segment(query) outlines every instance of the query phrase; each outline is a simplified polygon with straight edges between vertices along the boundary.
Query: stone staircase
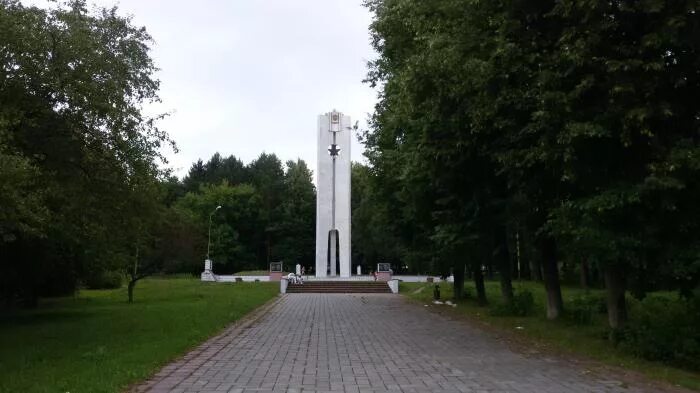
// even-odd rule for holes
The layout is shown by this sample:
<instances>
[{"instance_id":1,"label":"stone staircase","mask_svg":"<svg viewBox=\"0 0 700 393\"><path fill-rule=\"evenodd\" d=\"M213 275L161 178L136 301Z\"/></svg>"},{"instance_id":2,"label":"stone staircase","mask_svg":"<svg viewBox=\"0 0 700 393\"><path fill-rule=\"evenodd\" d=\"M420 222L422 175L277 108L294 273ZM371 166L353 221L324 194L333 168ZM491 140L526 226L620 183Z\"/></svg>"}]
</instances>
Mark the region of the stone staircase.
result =
<instances>
[{"instance_id":1,"label":"stone staircase","mask_svg":"<svg viewBox=\"0 0 700 393\"><path fill-rule=\"evenodd\" d=\"M288 284L286 293L392 293L386 281L307 281L303 284Z\"/></svg>"}]
</instances>

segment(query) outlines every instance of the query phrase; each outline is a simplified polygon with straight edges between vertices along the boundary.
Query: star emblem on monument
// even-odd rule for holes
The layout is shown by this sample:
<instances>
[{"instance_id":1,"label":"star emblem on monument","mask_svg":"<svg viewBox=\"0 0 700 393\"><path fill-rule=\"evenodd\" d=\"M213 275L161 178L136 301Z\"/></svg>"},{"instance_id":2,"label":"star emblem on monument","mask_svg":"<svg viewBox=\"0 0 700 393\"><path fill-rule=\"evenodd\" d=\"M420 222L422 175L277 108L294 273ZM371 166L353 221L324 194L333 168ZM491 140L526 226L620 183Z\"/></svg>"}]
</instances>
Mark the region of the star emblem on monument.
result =
<instances>
[{"instance_id":1,"label":"star emblem on monument","mask_svg":"<svg viewBox=\"0 0 700 393\"><path fill-rule=\"evenodd\" d=\"M329 152L332 157L334 157L338 156L338 155L341 150L342 149L339 149L337 144L332 144L328 149Z\"/></svg>"}]
</instances>

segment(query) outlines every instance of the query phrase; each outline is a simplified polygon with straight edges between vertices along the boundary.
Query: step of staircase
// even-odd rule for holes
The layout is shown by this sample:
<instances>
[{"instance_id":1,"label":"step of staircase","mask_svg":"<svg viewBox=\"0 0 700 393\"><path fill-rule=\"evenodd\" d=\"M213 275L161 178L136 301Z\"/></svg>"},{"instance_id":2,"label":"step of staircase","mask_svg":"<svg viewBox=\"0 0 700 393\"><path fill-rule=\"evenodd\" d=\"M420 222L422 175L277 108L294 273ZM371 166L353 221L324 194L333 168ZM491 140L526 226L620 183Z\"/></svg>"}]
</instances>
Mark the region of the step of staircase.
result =
<instances>
[{"instance_id":1,"label":"step of staircase","mask_svg":"<svg viewBox=\"0 0 700 393\"><path fill-rule=\"evenodd\" d=\"M303 284L289 284L287 287L287 293L391 293L391 290L386 282L382 281L308 281Z\"/></svg>"}]
</instances>

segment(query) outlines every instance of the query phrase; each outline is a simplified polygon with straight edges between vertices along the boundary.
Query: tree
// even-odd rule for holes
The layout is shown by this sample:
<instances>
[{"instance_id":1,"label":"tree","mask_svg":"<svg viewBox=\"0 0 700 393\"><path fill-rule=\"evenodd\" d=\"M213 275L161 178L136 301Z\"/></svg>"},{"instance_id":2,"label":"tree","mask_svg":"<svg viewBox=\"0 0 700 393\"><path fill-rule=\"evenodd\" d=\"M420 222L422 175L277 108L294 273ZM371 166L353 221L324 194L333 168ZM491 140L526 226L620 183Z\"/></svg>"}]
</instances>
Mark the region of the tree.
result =
<instances>
[{"instance_id":1,"label":"tree","mask_svg":"<svg viewBox=\"0 0 700 393\"><path fill-rule=\"evenodd\" d=\"M376 16L371 28L379 58L370 65L368 81L382 90L367 141L370 162L381 171L391 168L390 158L404 167L393 171L399 182L381 185L397 192L410 184L414 194L435 192L435 206L423 205L420 209L431 209L436 219L433 237L442 253L463 248L471 239L480 244L491 243L497 252L481 254L487 264L493 256L499 261L504 299L509 297L505 244L511 227L538 246L547 294L547 317L559 318L563 308L559 279L559 261L586 260L604 272L608 296L609 325L615 330L624 326L626 312L624 298L630 284L639 298L653 285L670 285L688 296L698 284L698 269L697 214L698 184L698 111L687 103L698 94L697 54L698 40L697 5L686 2L500 2L461 1L430 3L407 0L372 0L365 2Z\"/></svg>"},{"instance_id":2,"label":"tree","mask_svg":"<svg viewBox=\"0 0 700 393\"><path fill-rule=\"evenodd\" d=\"M245 183L249 183L250 179L248 169L241 160L232 155L222 159L221 154L217 152L205 163L200 159L192 164L188 173L183 180L184 187L187 192L197 192L202 184L218 184L225 180L232 185L236 185Z\"/></svg>"},{"instance_id":3,"label":"tree","mask_svg":"<svg viewBox=\"0 0 700 393\"><path fill-rule=\"evenodd\" d=\"M250 163L248 167L251 183L255 188L260 197L262 208L260 219L264 229L264 240L261 248L258 250L260 257L264 259L268 264L272 261L280 258L281 256L274 253L277 241L281 238L280 233L282 212L280 208L284 191L284 173L281 162L276 155L272 154L262 153L259 157Z\"/></svg>"},{"instance_id":4,"label":"tree","mask_svg":"<svg viewBox=\"0 0 700 393\"><path fill-rule=\"evenodd\" d=\"M303 160L287 161L285 172L275 154L263 154L246 166L233 155L224 158L216 152L206 163L200 160L193 165L190 172L183 182L191 191L175 202L174 209L184 218L189 218L198 225L197 233L207 233L209 214L218 205L223 206L213 217L211 236L211 253L217 272L232 273L244 269L267 269L270 260L283 260L292 265L297 263L308 264L314 257L315 211L315 193L311 172ZM201 241L188 249L193 250L202 249ZM197 241L198 236L191 236L192 241Z\"/></svg>"},{"instance_id":5,"label":"tree","mask_svg":"<svg viewBox=\"0 0 700 393\"><path fill-rule=\"evenodd\" d=\"M162 202L162 190L150 175L132 182L132 192L129 199L121 206L113 206L113 208L124 213L123 228L125 234L123 247L127 251L124 260L124 270L128 278L127 291L129 304L133 302L134 289L138 281L161 270L164 261L153 256L158 240L158 230L162 223L165 208Z\"/></svg>"},{"instance_id":6,"label":"tree","mask_svg":"<svg viewBox=\"0 0 700 393\"><path fill-rule=\"evenodd\" d=\"M12 152L4 142L2 135L0 133L0 205L4 206L0 214L0 242L12 242L18 234L22 234L40 236L44 235L48 217L48 209L45 203L45 199L40 190L40 186L35 180L39 172L38 168L32 164L30 160L18 153Z\"/></svg>"},{"instance_id":7,"label":"tree","mask_svg":"<svg viewBox=\"0 0 700 393\"><path fill-rule=\"evenodd\" d=\"M206 182L207 176L207 169L203 161L200 159L191 165L187 175L183 178L183 185L186 192L197 192L202 184Z\"/></svg>"},{"instance_id":8,"label":"tree","mask_svg":"<svg viewBox=\"0 0 700 393\"><path fill-rule=\"evenodd\" d=\"M595 2L584 7L568 0L553 7L550 18L557 21L559 39L547 61L547 73L541 78L542 91L557 98L550 107L557 115L553 119L562 153L566 179L576 190L573 196L553 212L552 219L556 232L567 241L569 247L587 255L603 268L608 295L609 325L615 329L623 327L626 319L625 292L632 279L636 279L638 288L647 286L648 271L666 273L679 269L692 288L698 281L697 259L698 242L687 236L698 226L696 204L686 204L687 198L698 198L697 166L698 134L697 110L686 101L700 92L696 54L700 47L700 42L690 38L699 32L696 6L685 2Z\"/></svg>"},{"instance_id":9,"label":"tree","mask_svg":"<svg viewBox=\"0 0 700 393\"><path fill-rule=\"evenodd\" d=\"M409 270L413 271L430 270L425 264L412 263L407 259L402 246L402 241L395 236L396 221L392 222L388 213L389 209L379 196L375 194L376 188L372 183L376 180L371 172L371 168L358 163L352 163L351 172L352 193L351 198L352 250L352 259L355 264L362 266L365 272L376 269L377 263L384 262L391 262L395 272L404 272L404 266L408 265Z\"/></svg>"},{"instance_id":10,"label":"tree","mask_svg":"<svg viewBox=\"0 0 700 393\"><path fill-rule=\"evenodd\" d=\"M3 40L0 57L0 141L3 164L8 163L14 168L1 174L11 182L7 186L14 193L2 193L12 207L3 219L3 241L0 245L3 260L12 260L13 264L3 265L3 276L17 278L11 290L4 294L7 299L22 297L28 305L35 304L38 295L64 293L73 290L81 277L96 269L119 265L117 260L124 255L123 242L114 240L120 233L113 230L123 218L107 207L131 198L134 183L139 176L153 176L161 159L160 148L169 141L166 134L156 126L157 118L147 118L141 112L142 104L158 100L158 81L152 77L155 67L149 55L150 37L145 29L133 26L129 18L119 17L116 8L88 12L84 1L72 1L48 10L24 6L16 0L2 0L0 4L0 30ZM17 204L17 196L22 197L22 204Z\"/></svg>"},{"instance_id":11,"label":"tree","mask_svg":"<svg viewBox=\"0 0 700 393\"><path fill-rule=\"evenodd\" d=\"M315 240L316 194L311 171L303 160L287 161L284 179L284 191L282 196L280 221L279 226L279 241L275 248L274 254L279 256L290 267L299 264L309 266L313 264L315 259Z\"/></svg>"},{"instance_id":12,"label":"tree","mask_svg":"<svg viewBox=\"0 0 700 393\"><path fill-rule=\"evenodd\" d=\"M260 259L257 252L263 234L260 218L262 207L261 200L254 187L247 184L232 186L225 181L216 185L204 184L197 193L190 192L177 202L174 208L194 218L198 224L199 233L206 234L210 215L217 205L223 207L212 216L211 245L211 257L218 272L225 273L231 273L244 269L257 269L264 268L264 260ZM207 238L201 238L202 243L195 249L206 250ZM202 252L202 257L207 253Z\"/></svg>"},{"instance_id":13,"label":"tree","mask_svg":"<svg viewBox=\"0 0 700 393\"><path fill-rule=\"evenodd\" d=\"M419 215L424 237L428 236L433 247L421 247L437 256L438 265L452 264L451 269L455 275L455 294L460 297L463 285L465 265L470 265L475 273L475 279L479 280L482 260L466 261L471 256L489 256L492 250L493 226L489 219L502 219L501 215L492 213L501 202L505 182L496 175L492 151L485 149L487 134L479 135L470 114L469 97L465 94L474 90L479 83L479 64L469 58L475 53L486 53L481 46L490 39L463 29L471 23L484 23L478 18L484 15L465 15L462 4L455 2L438 5L409 1L367 1L376 18L371 27L375 49L380 53L380 58L372 63L368 80L375 85L382 84L383 94L374 114L373 129L365 138L370 162L381 171L398 166L394 171L399 184L396 189L411 196L404 205L411 216ZM482 285L478 285L481 299L486 300ZM488 250L473 252L474 247ZM389 182L384 187L395 185Z\"/></svg>"}]
</instances>

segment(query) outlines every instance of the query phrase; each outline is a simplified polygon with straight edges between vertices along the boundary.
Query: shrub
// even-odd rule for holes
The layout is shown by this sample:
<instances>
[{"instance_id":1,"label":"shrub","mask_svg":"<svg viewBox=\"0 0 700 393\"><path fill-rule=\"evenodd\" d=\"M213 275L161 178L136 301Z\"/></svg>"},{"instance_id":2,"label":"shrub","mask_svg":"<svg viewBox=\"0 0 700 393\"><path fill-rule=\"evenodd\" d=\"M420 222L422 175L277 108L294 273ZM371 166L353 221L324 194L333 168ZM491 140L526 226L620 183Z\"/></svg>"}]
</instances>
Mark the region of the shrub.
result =
<instances>
[{"instance_id":1,"label":"shrub","mask_svg":"<svg viewBox=\"0 0 700 393\"><path fill-rule=\"evenodd\" d=\"M620 345L638 356L651 360L660 360L679 367L694 370L700 369L700 308L700 299L682 300L651 296L635 305L630 314L630 318L626 327L622 332Z\"/></svg>"},{"instance_id":2,"label":"shrub","mask_svg":"<svg viewBox=\"0 0 700 393\"><path fill-rule=\"evenodd\" d=\"M596 314L606 313L607 309L605 295L582 294L572 297L565 308L573 321L577 324L583 325L587 325L592 323Z\"/></svg>"},{"instance_id":3,"label":"shrub","mask_svg":"<svg viewBox=\"0 0 700 393\"><path fill-rule=\"evenodd\" d=\"M511 303L498 303L491 307L489 311L492 316L525 316L532 315L534 308L534 297L531 291L527 289L517 290Z\"/></svg>"},{"instance_id":4,"label":"shrub","mask_svg":"<svg viewBox=\"0 0 700 393\"><path fill-rule=\"evenodd\" d=\"M517 315L521 316L525 316L532 315L535 307L534 296L530 290L524 289L517 292L514 297L514 304Z\"/></svg>"},{"instance_id":5,"label":"shrub","mask_svg":"<svg viewBox=\"0 0 700 393\"><path fill-rule=\"evenodd\" d=\"M471 288L467 286L465 286L463 290L462 297L464 299L471 299L473 298L471 290Z\"/></svg>"},{"instance_id":6,"label":"shrub","mask_svg":"<svg viewBox=\"0 0 700 393\"><path fill-rule=\"evenodd\" d=\"M98 272L87 277L84 283L88 289L116 289L121 287L123 280L123 276L120 272L116 271L101 271L103 272Z\"/></svg>"}]
</instances>

